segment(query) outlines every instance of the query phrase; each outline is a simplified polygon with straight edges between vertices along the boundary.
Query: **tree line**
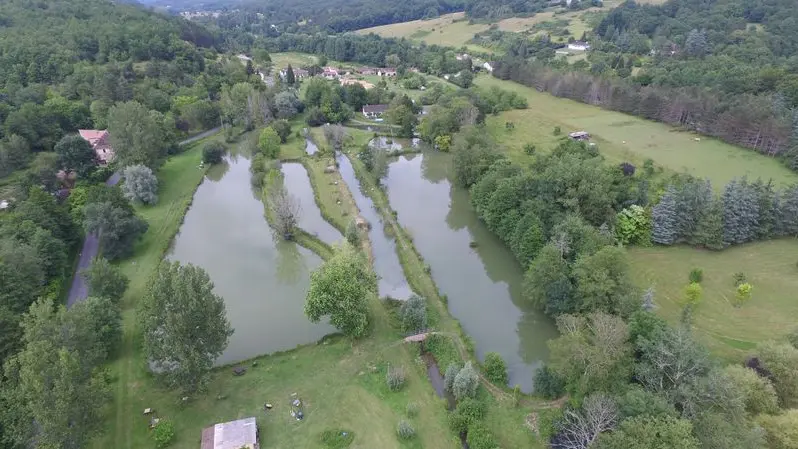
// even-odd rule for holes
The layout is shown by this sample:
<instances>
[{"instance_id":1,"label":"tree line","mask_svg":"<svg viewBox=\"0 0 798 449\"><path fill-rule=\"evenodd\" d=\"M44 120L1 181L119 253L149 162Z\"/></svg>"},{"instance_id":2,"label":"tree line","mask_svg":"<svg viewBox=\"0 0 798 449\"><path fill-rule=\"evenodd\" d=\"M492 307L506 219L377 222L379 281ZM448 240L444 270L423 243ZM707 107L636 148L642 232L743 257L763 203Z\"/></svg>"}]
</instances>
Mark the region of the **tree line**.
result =
<instances>
[{"instance_id":1,"label":"tree line","mask_svg":"<svg viewBox=\"0 0 798 449\"><path fill-rule=\"evenodd\" d=\"M536 393L551 399L569 395L565 407L543 411L539 417L540 434L554 449L682 447L689 448L731 448L788 447L796 441L788 435L798 416L791 408L798 399L798 331L787 340L761 343L747 359L727 366L714 359L692 334L690 305L686 305L681 323L672 327L652 312L657 305L652 288L642 293L630 280L625 250L618 246L618 235L609 225L622 211L647 204L647 170L607 164L595 147L565 139L548 154L537 154L531 144L532 163L525 167L506 159L483 129L467 126L454 135L452 149L456 183L469 188L471 199L479 218L508 245L526 270L522 297L556 320L561 336L549 342L551 361L535 373Z\"/></svg>"}]
</instances>

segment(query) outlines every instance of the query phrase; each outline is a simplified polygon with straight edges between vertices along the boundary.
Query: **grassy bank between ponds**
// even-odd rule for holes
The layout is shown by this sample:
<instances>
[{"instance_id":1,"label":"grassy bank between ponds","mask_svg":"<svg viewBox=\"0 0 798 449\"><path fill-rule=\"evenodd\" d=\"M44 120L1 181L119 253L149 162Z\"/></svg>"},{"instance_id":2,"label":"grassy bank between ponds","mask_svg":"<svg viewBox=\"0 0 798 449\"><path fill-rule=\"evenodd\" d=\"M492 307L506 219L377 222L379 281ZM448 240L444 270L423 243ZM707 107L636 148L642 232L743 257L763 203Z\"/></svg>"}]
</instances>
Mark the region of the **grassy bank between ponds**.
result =
<instances>
[{"instance_id":1,"label":"grassy bank between ponds","mask_svg":"<svg viewBox=\"0 0 798 449\"><path fill-rule=\"evenodd\" d=\"M449 314L445 296L441 296L426 263L414 246L410 234L398 224L395 213L391 208L386 194L382 188L378 188L371 175L366 171L365 167L355 155L358 147L352 145L348 153L365 193L372 199L382 218L386 228L386 232L390 232L396 240L396 249L406 277L413 290L427 300L429 314L435 331L441 333L437 348L428 348L439 361L439 368L444 371L449 362L455 361L476 360L473 346L457 320ZM537 410L545 406L543 402L526 395L518 406L506 387L493 385L483 378L484 390L481 397L489 407L485 422L502 447L510 448L523 447L535 449L545 447L545 444L537 439L532 429L527 423L534 422ZM447 404L443 400L440 404L442 415Z\"/></svg>"},{"instance_id":2,"label":"grassy bank between ponds","mask_svg":"<svg viewBox=\"0 0 798 449\"><path fill-rule=\"evenodd\" d=\"M190 146L185 152L170 159L159 172L161 182L159 205L138 210L151 226L132 257L119 265L131 282L124 300L124 342L117 358L108 366L114 395L113 404L108 408L102 434L93 441L92 448L140 449L155 446L148 428L149 417L141 414L145 408L154 408L156 416L174 423L176 437L170 448L182 449L197 448L203 427L248 416L257 416L262 447L293 447L324 448L320 435L325 432L345 431L355 435L351 448L456 448L460 443L447 432L446 416L440 412L439 402L425 377L426 371L414 348L403 343L389 325L391 317L375 295L370 304L374 317L371 337L356 342L340 337L327 338L321 342L240 363L248 370L243 376L233 377L229 366L213 370L207 391L183 401L176 394L159 387L146 370L146 364L140 349L141 340L135 318L136 301L145 293L148 280L164 256L190 205L195 191L206 172L198 167L204 140ZM405 387L399 392L389 392L385 382L385 370L388 365L405 368ZM416 428L417 438L410 443L400 442L396 435L395 427L401 419L407 419ZM289 415L291 393L297 393L304 403L305 419L298 422ZM407 403L415 403L419 413L413 417L406 417ZM274 404L273 410L267 414L263 409L264 402Z\"/></svg>"}]
</instances>

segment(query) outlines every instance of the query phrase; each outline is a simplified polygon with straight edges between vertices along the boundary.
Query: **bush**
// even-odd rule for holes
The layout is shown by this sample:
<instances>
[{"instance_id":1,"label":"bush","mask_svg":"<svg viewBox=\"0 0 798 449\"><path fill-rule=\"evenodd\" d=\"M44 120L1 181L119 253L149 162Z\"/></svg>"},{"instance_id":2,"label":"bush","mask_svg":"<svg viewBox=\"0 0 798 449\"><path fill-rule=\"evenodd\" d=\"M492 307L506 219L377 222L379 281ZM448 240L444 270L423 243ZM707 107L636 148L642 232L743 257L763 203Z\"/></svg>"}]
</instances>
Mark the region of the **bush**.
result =
<instances>
[{"instance_id":1,"label":"bush","mask_svg":"<svg viewBox=\"0 0 798 449\"><path fill-rule=\"evenodd\" d=\"M410 417L410 418L414 417L418 414L419 408L418 404L414 402L409 402L406 406L406 411L405 409L406 416Z\"/></svg>"},{"instance_id":2,"label":"bush","mask_svg":"<svg viewBox=\"0 0 798 449\"><path fill-rule=\"evenodd\" d=\"M343 449L350 446L354 439L354 435L351 431L338 429L326 430L320 434L320 440L326 449Z\"/></svg>"},{"instance_id":3,"label":"bush","mask_svg":"<svg viewBox=\"0 0 798 449\"><path fill-rule=\"evenodd\" d=\"M153 438L155 442L157 448L164 448L168 446L173 442L175 435L174 426L170 421L162 420L155 427L152 433Z\"/></svg>"},{"instance_id":4,"label":"bush","mask_svg":"<svg viewBox=\"0 0 798 449\"><path fill-rule=\"evenodd\" d=\"M485 355L484 367L487 378L492 382L501 386L505 386L508 381L508 376L505 362L499 354L495 352L490 352Z\"/></svg>"},{"instance_id":5,"label":"bush","mask_svg":"<svg viewBox=\"0 0 798 449\"><path fill-rule=\"evenodd\" d=\"M449 414L448 419L449 426L452 431L457 434L464 432L473 424L484 418L486 411L486 404L473 398L467 398L458 403L456 409Z\"/></svg>"},{"instance_id":6,"label":"bush","mask_svg":"<svg viewBox=\"0 0 798 449\"><path fill-rule=\"evenodd\" d=\"M270 126L275 130L278 135L280 139L281 143L286 143L288 138L291 133L291 128L290 124L287 120L283 119L273 121Z\"/></svg>"},{"instance_id":7,"label":"bush","mask_svg":"<svg viewBox=\"0 0 798 449\"><path fill-rule=\"evenodd\" d=\"M133 165L124 168L123 175L124 182L121 188L125 198L132 202L154 205L158 200L157 192L158 190L158 180L153 172L149 167L142 165Z\"/></svg>"},{"instance_id":8,"label":"bush","mask_svg":"<svg viewBox=\"0 0 798 449\"><path fill-rule=\"evenodd\" d=\"M397 435L401 440L409 440L415 437L416 433L412 425L408 422L402 419L398 424L396 429Z\"/></svg>"},{"instance_id":9,"label":"bush","mask_svg":"<svg viewBox=\"0 0 798 449\"><path fill-rule=\"evenodd\" d=\"M750 300L752 292L752 288L753 288L751 284L746 282L738 285L736 291L736 299L737 305L741 305Z\"/></svg>"},{"instance_id":10,"label":"bush","mask_svg":"<svg viewBox=\"0 0 798 449\"><path fill-rule=\"evenodd\" d=\"M210 164L217 164L222 162L223 156L227 148L220 142L210 142L204 145L202 152L203 156L203 162Z\"/></svg>"},{"instance_id":11,"label":"bush","mask_svg":"<svg viewBox=\"0 0 798 449\"><path fill-rule=\"evenodd\" d=\"M400 314L403 332L416 332L421 331L427 328L427 314L426 305L424 299L416 295L414 295L402 304L400 310Z\"/></svg>"},{"instance_id":12,"label":"bush","mask_svg":"<svg viewBox=\"0 0 798 449\"><path fill-rule=\"evenodd\" d=\"M497 443L492 433L483 425L479 423L475 423L468 427L467 442L470 449L493 449L497 448Z\"/></svg>"},{"instance_id":13,"label":"bush","mask_svg":"<svg viewBox=\"0 0 798 449\"><path fill-rule=\"evenodd\" d=\"M565 381L546 366L542 366L536 370L534 377L534 385L535 393L546 399L555 399L561 397L565 392Z\"/></svg>"},{"instance_id":14,"label":"bush","mask_svg":"<svg viewBox=\"0 0 798 449\"><path fill-rule=\"evenodd\" d=\"M458 373L454 381L452 388L452 392L456 399L459 401L468 397L475 397L479 384L479 377L470 360Z\"/></svg>"},{"instance_id":15,"label":"bush","mask_svg":"<svg viewBox=\"0 0 798 449\"><path fill-rule=\"evenodd\" d=\"M397 391L401 390L404 384L405 380L405 375L404 371L401 367L397 368L393 367L389 367L386 374L386 381L388 388L392 391Z\"/></svg>"},{"instance_id":16,"label":"bush","mask_svg":"<svg viewBox=\"0 0 798 449\"><path fill-rule=\"evenodd\" d=\"M744 272L736 272L733 276L735 286L738 286L742 284L747 282L747 278Z\"/></svg>"},{"instance_id":17,"label":"bush","mask_svg":"<svg viewBox=\"0 0 798 449\"><path fill-rule=\"evenodd\" d=\"M455 379L461 368L458 364L453 363L448 366L445 372L444 377L444 387L446 391L452 393L453 391L453 386Z\"/></svg>"},{"instance_id":18,"label":"bush","mask_svg":"<svg viewBox=\"0 0 798 449\"><path fill-rule=\"evenodd\" d=\"M561 128L560 126L556 126L553 131L553 135L558 136L561 134Z\"/></svg>"},{"instance_id":19,"label":"bush","mask_svg":"<svg viewBox=\"0 0 798 449\"><path fill-rule=\"evenodd\" d=\"M698 304L701 300L703 291L701 285L695 282L691 282L685 289L686 301L688 305L693 306Z\"/></svg>"},{"instance_id":20,"label":"bush","mask_svg":"<svg viewBox=\"0 0 798 449\"><path fill-rule=\"evenodd\" d=\"M536 146L533 144L525 144L524 147L524 153L531 156L532 155L534 155L536 151Z\"/></svg>"},{"instance_id":21,"label":"bush","mask_svg":"<svg viewBox=\"0 0 798 449\"><path fill-rule=\"evenodd\" d=\"M700 268L694 268L690 271L689 278L690 283L696 283L700 284L702 282L703 278L703 270Z\"/></svg>"},{"instance_id":22,"label":"bush","mask_svg":"<svg viewBox=\"0 0 798 449\"><path fill-rule=\"evenodd\" d=\"M319 108L314 106L308 110L306 118L306 122L308 126L314 127L321 126L327 122L326 117L323 112Z\"/></svg>"},{"instance_id":23,"label":"bush","mask_svg":"<svg viewBox=\"0 0 798 449\"><path fill-rule=\"evenodd\" d=\"M346 240L353 246L356 248L359 248L361 244L361 239L360 232L355 221L356 220L352 220L347 226L345 233Z\"/></svg>"}]
</instances>

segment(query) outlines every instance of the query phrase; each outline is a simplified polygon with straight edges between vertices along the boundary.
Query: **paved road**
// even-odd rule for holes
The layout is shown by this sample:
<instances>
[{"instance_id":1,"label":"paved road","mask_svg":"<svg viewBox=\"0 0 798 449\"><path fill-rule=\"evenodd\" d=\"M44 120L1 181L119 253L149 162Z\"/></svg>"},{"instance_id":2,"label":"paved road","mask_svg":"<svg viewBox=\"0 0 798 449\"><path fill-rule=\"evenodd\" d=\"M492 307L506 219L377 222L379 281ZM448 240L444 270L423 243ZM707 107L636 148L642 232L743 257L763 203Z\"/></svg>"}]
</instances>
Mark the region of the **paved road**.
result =
<instances>
[{"instance_id":1,"label":"paved road","mask_svg":"<svg viewBox=\"0 0 798 449\"><path fill-rule=\"evenodd\" d=\"M75 303L84 299L88 296L88 287L83 277L80 272L88 268L98 253L99 247L99 237L95 234L88 234L85 239L80 253L79 260L72 278L72 282L67 300L67 307L71 307ZM217 133L222 128L218 127L191 137L179 143L179 145L183 146ZM112 186L117 184L121 178L121 174L117 171L106 181L106 185Z\"/></svg>"}]
</instances>

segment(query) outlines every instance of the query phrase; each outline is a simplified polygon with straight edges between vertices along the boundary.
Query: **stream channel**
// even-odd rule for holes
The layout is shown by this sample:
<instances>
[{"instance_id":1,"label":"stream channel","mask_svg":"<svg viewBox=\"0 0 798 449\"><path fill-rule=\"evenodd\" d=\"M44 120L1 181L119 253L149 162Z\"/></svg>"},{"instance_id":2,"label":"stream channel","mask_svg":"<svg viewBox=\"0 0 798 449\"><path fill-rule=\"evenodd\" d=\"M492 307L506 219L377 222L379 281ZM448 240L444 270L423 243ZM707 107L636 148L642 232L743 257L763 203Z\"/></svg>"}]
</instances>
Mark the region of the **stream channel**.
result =
<instances>
[{"instance_id":1,"label":"stream channel","mask_svg":"<svg viewBox=\"0 0 798 449\"><path fill-rule=\"evenodd\" d=\"M326 322L315 324L308 321L303 312L304 301L309 284L310 272L321 264L321 259L310 251L293 243L276 240L264 216L264 206L250 184L250 161L247 156L234 154L225 158L225 163L211 167L205 179L195 192L193 202L173 243L168 258L183 263L191 263L206 269L215 286L214 292L224 298L228 317L235 331L226 350L216 361L217 365L223 365L317 341L322 337L336 330ZM316 206L312 200L309 205L303 204L306 215ZM297 185L291 184L289 189L295 189Z\"/></svg>"},{"instance_id":2,"label":"stream channel","mask_svg":"<svg viewBox=\"0 0 798 449\"><path fill-rule=\"evenodd\" d=\"M459 320L466 333L473 339L479 359L483 360L486 352L498 352L508 365L509 385L519 385L525 393L533 390L533 373L548 357L547 341L557 336L553 322L521 300L523 271L511 252L478 218L471 205L468 191L453 185L451 155L430 151L392 159L387 176L384 181L392 209L397 212L399 224L409 230L417 249L432 269L431 273L438 287L448 298L448 307L453 316Z\"/></svg>"}]
</instances>

